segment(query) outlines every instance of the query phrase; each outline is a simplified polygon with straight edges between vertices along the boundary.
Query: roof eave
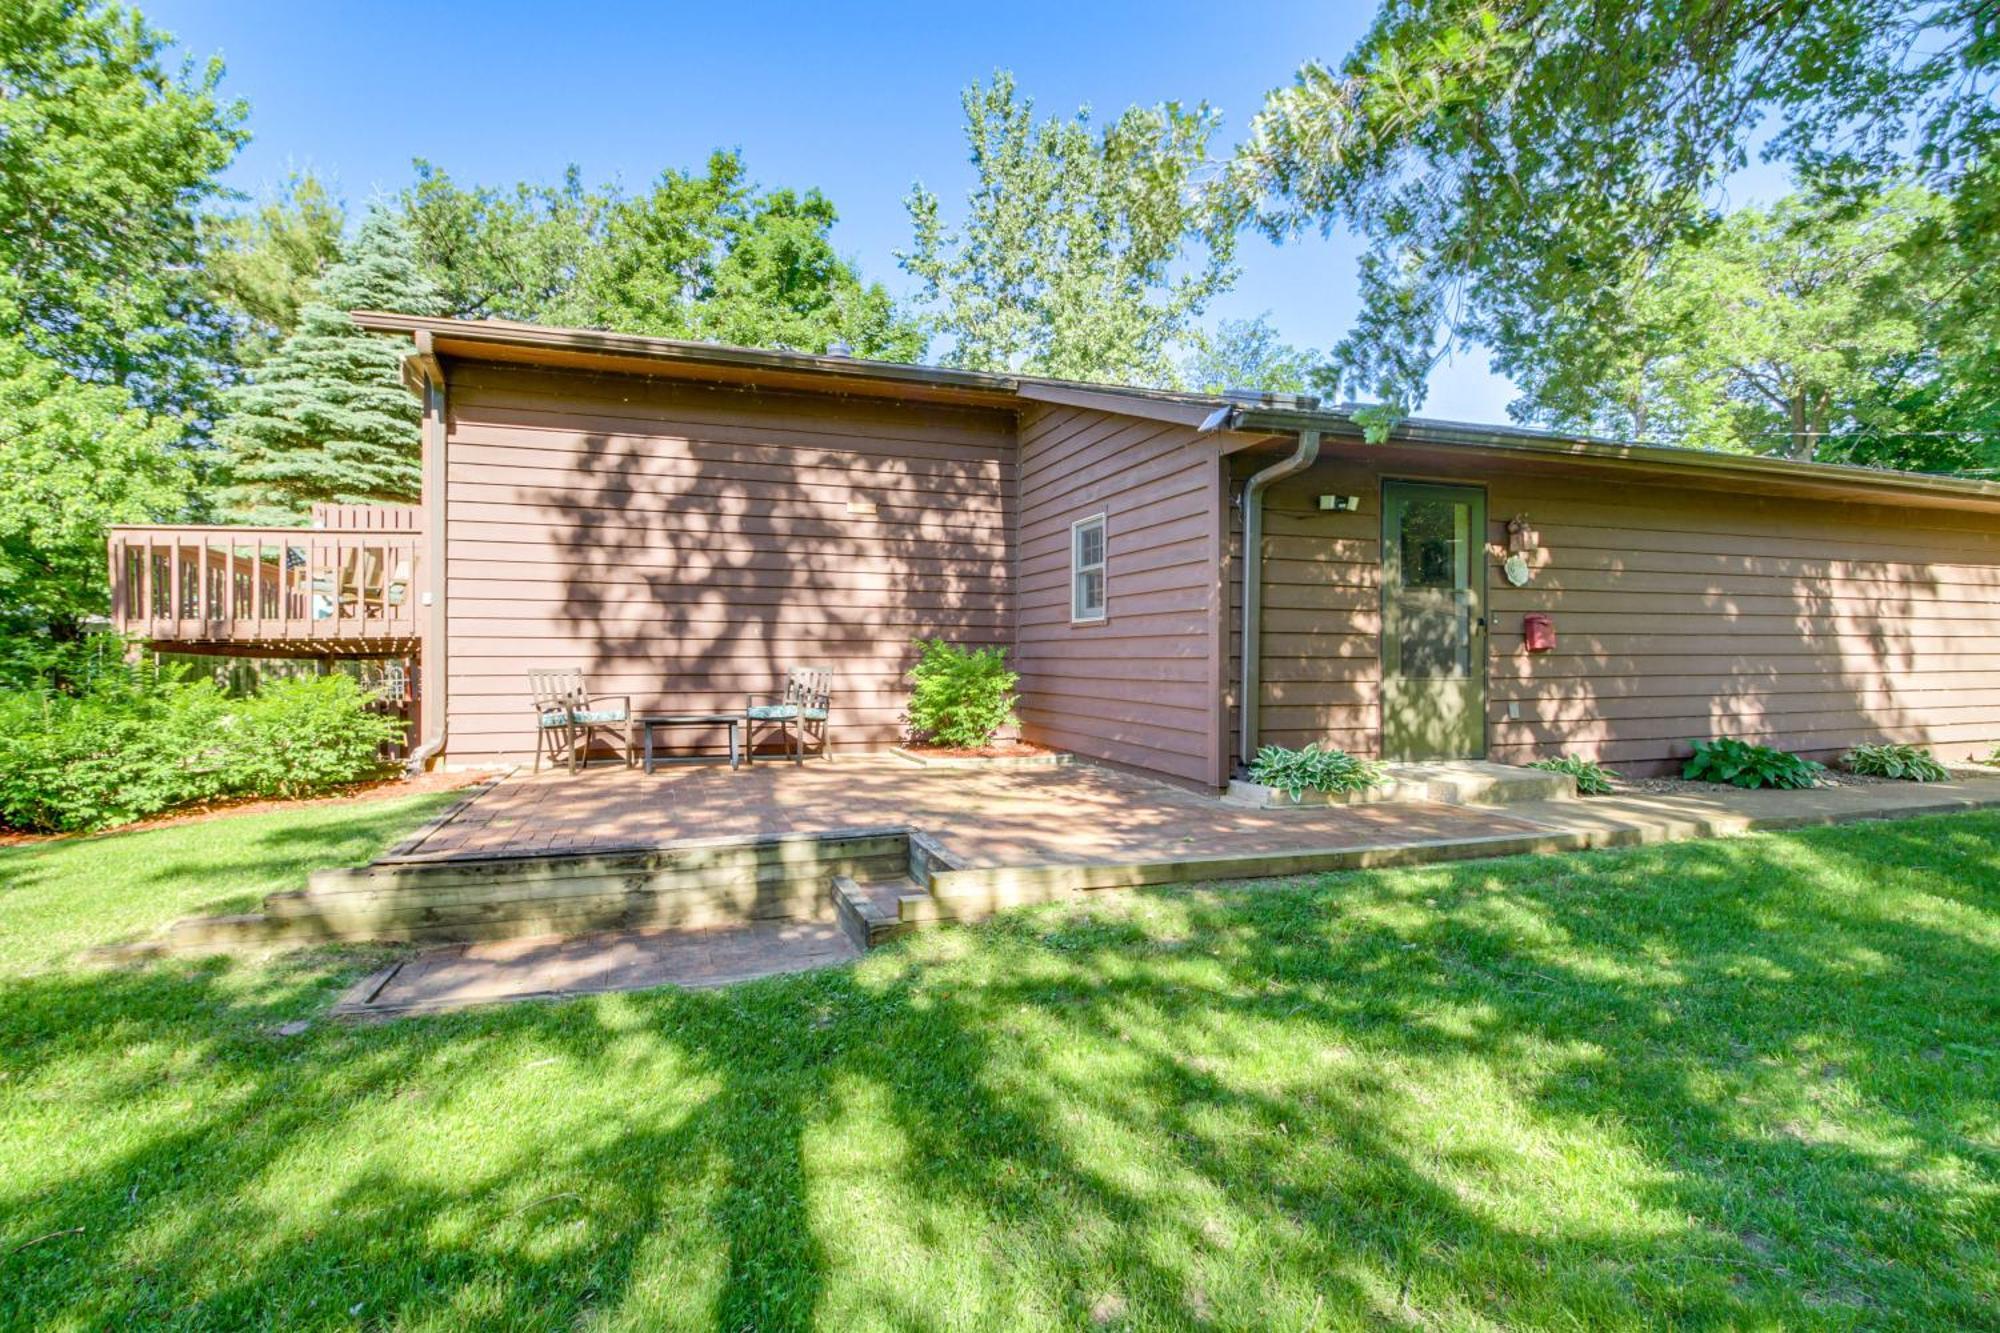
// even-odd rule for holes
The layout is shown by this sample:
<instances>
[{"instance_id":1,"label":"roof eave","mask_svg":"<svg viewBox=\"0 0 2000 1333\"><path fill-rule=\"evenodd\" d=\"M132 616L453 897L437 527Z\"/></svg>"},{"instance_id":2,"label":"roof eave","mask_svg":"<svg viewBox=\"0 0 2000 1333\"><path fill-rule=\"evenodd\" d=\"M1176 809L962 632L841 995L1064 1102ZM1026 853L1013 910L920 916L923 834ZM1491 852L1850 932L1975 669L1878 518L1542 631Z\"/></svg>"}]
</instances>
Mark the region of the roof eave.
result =
<instances>
[{"instance_id":1,"label":"roof eave","mask_svg":"<svg viewBox=\"0 0 2000 1333\"><path fill-rule=\"evenodd\" d=\"M723 367L876 382L900 383L1012 397L1018 384L1014 377L850 357L787 351L774 351L588 330L563 329L501 321L475 321L356 310L350 314L356 324L367 331L429 336L439 355L464 355L477 348L539 350L547 352L580 353L654 363L664 368Z\"/></svg>"},{"instance_id":2,"label":"roof eave","mask_svg":"<svg viewBox=\"0 0 2000 1333\"><path fill-rule=\"evenodd\" d=\"M1458 446L1496 453L1591 463L1623 463L1697 474L1752 477L1793 484L1819 484L1896 495L1923 495L2000 507L2000 483L1974 479L1656 445L1631 444L1599 439L1572 438L1417 421L1392 427L1385 444ZM1231 428L1245 435L1268 436L1294 434L1304 427L1357 435L1362 428L1345 412L1308 412L1247 409L1233 414Z\"/></svg>"}]
</instances>

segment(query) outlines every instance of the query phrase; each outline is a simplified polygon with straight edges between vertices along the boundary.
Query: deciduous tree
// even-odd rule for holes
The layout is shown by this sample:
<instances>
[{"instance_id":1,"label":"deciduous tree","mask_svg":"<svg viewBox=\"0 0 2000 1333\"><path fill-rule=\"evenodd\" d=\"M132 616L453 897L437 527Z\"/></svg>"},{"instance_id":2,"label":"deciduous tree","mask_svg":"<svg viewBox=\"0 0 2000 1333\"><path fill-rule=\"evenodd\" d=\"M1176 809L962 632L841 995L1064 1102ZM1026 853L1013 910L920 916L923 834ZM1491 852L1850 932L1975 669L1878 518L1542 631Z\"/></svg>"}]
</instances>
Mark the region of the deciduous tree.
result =
<instances>
[{"instance_id":1,"label":"deciduous tree","mask_svg":"<svg viewBox=\"0 0 2000 1333\"><path fill-rule=\"evenodd\" d=\"M341 201L311 172L292 173L266 200L249 212L220 215L208 224L203 262L214 299L239 320L238 359L251 366L263 360L278 340L295 330L300 312L328 267L339 260L347 213Z\"/></svg>"},{"instance_id":2,"label":"deciduous tree","mask_svg":"<svg viewBox=\"0 0 2000 1333\"><path fill-rule=\"evenodd\" d=\"M923 352L924 337L879 284L864 283L854 265L840 256L830 240L836 209L820 192L757 191L737 154L717 151L700 173L668 170L641 194L586 189L572 167L559 187L520 184L511 191L460 187L431 164L418 163L418 181L402 201L422 261L453 314L819 352L841 343L860 356L913 360Z\"/></svg>"},{"instance_id":3,"label":"deciduous tree","mask_svg":"<svg viewBox=\"0 0 2000 1333\"><path fill-rule=\"evenodd\" d=\"M227 346L227 323L216 316L199 270L198 211L221 192L218 176L245 140L243 106L220 96L221 62L173 67L168 58L170 39L129 8L74 0L0 0L0 327L82 380L118 385L148 408L201 416Z\"/></svg>"},{"instance_id":4,"label":"deciduous tree","mask_svg":"<svg viewBox=\"0 0 2000 1333\"><path fill-rule=\"evenodd\" d=\"M1369 243L1361 268L1363 315L1333 353L1350 391L1377 393L1398 409L1420 403L1433 360L1457 339L1477 339L1531 361L1541 339L1619 325L1627 291L1674 250L1714 225L1722 210L1721 188L1762 132L1769 157L1793 162L1815 188L1876 180L1909 164L1952 200L1956 227L1993 255L2000 245L2000 190L1992 75L2000 61L2000 26L1986 0L1717 0L1693 5L1677 0L1385 0L1373 27L1342 64L1307 63L1292 84L1271 94L1237 160L1227 199L1278 237L1312 228L1355 227ZM1960 293L1972 311L1991 310L1995 265L1981 261L1981 291Z\"/></svg>"},{"instance_id":5,"label":"deciduous tree","mask_svg":"<svg viewBox=\"0 0 2000 1333\"><path fill-rule=\"evenodd\" d=\"M1130 108L1100 131L1084 109L1071 119L1036 120L1031 101L1017 97L1012 76L998 72L989 84L969 86L963 99L971 161L979 175L959 225L947 224L940 199L919 184L908 199L915 240L901 262L919 280L929 329L944 338L947 363L968 368L1159 386L1178 382L1175 352L1210 299L1233 280L1233 240L1228 228L1213 228L1196 184L1219 120L1207 106Z\"/></svg>"},{"instance_id":6,"label":"deciduous tree","mask_svg":"<svg viewBox=\"0 0 2000 1333\"><path fill-rule=\"evenodd\" d=\"M925 339L916 324L900 315L884 287L863 283L855 266L837 254L830 237L838 213L817 189L801 194L785 189L760 193L748 182L737 154L716 152L702 175L665 171L647 193L612 205L603 244L584 271L582 303L588 325L614 330L821 353L840 343L859 356L911 361L922 353Z\"/></svg>"},{"instance_id":7,"label":"deciduous tree","mask_svg":"<svg viewBox=\"0 0 2000 1333\"><path fill-rule=\"evenodd\" d=\"M1195 349L1184 364L1182 377L1187 388L1213 394L1236 389L1299 395L1317 387L1324 356L1315 350L1299 348L1284 342L1265 314L1252 320L1222 321L1213 333L1199 331L1191 338Z\"/></svg>"},{"instance_id":8,"label":"deciduous tree","mask_svg":"<svg viewBox=\"0 0 2000 1333\"><path fill-rule=\"evenodd\" d=\"M1783 455L1802 460L1839 458L1871 412L1882 426L1881 396L1917 383L1935 308L1945 293L1907 244L1917 229L1944 212L1944 201L1927 191L1906 187L1863 203L1813 194L1793 195L1771 208L1747 208L1727 216L1715 229L1674 246L1653 270L1627 283L1624 308L1617 322L1502 350L1496 363L1525 388L1514 414L1527 420L1624 437Z\"/></svg>"},{"instance_id":9,"label":"deciduous tree","mask_svg":"<svg viewBox=\"0 0 2000 1333\"><path fill-rule=\"evenodd\" d=\"M88 616L103 614L108 604L105 556L105 528L113 523L158 521L177 517L187 501L188 452L174 448L182 423L141 410L117 385L84 383L16 337L0 337L0 669L25 639L77 639Z\"/></svg>"},{"instance_id":10,"label":"deciduous tree","mask_svg":"<svg viewBox=\"0 0 2000 1333\"><path fill-rule=\"evenodd\" d=\"M448 312L460 318L513 320L572 326L588 324L580 284L601 243L613 198L610 192L585 189L578 168L571 166L558 186L522 182L509 190L460 186L442 169L420 158L415 164L416 182L400 196L402 216L420 262Z\"/></svg>"}]
</instances>

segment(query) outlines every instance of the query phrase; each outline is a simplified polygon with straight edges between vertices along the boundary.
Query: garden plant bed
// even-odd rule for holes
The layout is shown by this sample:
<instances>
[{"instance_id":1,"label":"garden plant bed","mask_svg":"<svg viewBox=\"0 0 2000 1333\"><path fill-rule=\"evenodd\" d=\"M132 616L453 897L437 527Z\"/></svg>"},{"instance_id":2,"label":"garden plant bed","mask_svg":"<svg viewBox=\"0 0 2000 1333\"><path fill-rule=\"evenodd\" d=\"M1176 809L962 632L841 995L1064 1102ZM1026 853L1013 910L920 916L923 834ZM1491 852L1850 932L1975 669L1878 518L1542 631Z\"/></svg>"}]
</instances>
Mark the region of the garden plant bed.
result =
<instances>
[{"instance_id":1,"label":"garden plant bed","mask_svg":"<svg viewBox=\"0 0 2000 1333\"><path fill-rule=\"evenodd\" d=\"M909 746L896 747L891 751L896 757L920 766L945 768L1036 767L1067 764L1074 758L1071 754L1023 742L1007 742L972 748Z\"/></svg>"},{"instance_id":2,"label":"garden plant bed","mask_svg":"<svg viewBox=\"0 0 2000 1333\"><path fill-rule=\"evenodd\" d=\"M104 837L227 818L354 804L456 791L490 781L498 772L436 770L409 777L393 776L338 786L314 796L284 799L249 797L186 806L124 825L83 833L27 833L0 829L0 847L70 839Z\"/></svg>"},{"instance_id":3,"label":"garden plant bed","mask_svg":"<svg viewBox=\"0 0 2000 1333\"><path fill-rule=\"evenodd\" d=\"M1730 784L1668 776L1652 777L1620 777L1613 780L1616 792L1658 795L1694 794L1701 795L1727 794L1741 789ZM1918 786L1907 779L1854 773L1830 764L1821 776L1821 786L1832 787ZM1982 778L2000 775L2000 768L1975 762L1941 760L1942 764L1953 779L1965 777Z\"/></svg>"}]
</instances>

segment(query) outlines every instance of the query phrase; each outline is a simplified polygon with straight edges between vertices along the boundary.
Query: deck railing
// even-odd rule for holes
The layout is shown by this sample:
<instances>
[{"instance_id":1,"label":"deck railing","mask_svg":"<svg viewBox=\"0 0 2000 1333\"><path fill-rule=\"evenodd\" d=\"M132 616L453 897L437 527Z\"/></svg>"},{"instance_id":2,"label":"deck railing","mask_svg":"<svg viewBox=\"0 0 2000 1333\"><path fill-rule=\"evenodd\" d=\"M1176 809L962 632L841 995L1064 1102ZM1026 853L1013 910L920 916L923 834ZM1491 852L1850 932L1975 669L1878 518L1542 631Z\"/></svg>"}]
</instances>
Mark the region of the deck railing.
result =
<instances>
[{"instance_id":1,"label":"deck railing","mask_svg":"<svg viewBox=\"0 0 2000 1333\"><path fill-rule=\"evenodd\" d=\"M110 531L109 552L113 630L156 642L322 647L329 652L394 647L417 639L421 533L411 529L311 528L261 528L230 526L118 526Z\"/></svg>"}]
</instances>

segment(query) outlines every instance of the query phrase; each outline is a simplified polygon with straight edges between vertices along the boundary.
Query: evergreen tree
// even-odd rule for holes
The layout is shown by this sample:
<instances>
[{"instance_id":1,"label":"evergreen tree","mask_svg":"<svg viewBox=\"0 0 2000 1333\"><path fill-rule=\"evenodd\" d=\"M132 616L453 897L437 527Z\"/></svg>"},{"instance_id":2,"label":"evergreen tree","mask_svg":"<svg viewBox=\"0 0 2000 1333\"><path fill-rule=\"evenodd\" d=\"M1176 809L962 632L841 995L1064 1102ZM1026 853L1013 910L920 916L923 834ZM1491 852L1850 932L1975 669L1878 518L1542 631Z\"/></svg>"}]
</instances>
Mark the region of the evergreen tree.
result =
<instances>
[{"instance_id":1,"label":"evergreen tree","mask_svg":"<svg viewBox=\"0 0 2000 1333\"><path fill-rule=\"evenodd\" d=\"M398 378L402 352L395 344L357 328L346 312L359 308L427 315L442 313L442 301L434 285L419 269L410 239L393 212L377 206L368 213L342 261L329 269L300 313L298 325L248 383L231 391L219 436L226 454L224 505L239 520L288 524L304 516L312 503L408 503L420 492L419 408Z\"/></svg>"}]
</instances>

